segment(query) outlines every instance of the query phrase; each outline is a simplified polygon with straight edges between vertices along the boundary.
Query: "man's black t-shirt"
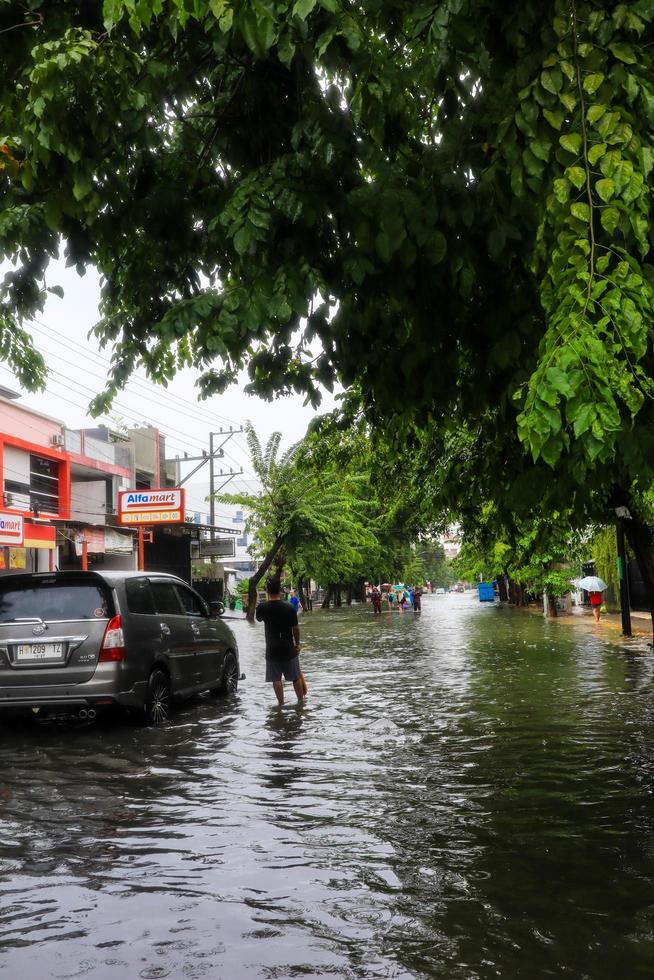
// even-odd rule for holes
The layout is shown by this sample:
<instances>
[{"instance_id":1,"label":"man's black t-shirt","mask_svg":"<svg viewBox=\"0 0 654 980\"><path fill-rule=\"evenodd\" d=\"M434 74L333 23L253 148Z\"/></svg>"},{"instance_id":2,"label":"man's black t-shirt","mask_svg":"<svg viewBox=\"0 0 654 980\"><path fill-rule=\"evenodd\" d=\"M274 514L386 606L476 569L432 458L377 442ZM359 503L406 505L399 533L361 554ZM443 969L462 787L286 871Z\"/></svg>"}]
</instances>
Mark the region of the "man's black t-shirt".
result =
<instances>
[{"instance_id":1,"label":"man's black t-shirt","mask_svg":"<svg viewBox=\"0 0 654 980\"><path fill-rule=\"evenodd\" d=\"M266 659L275 660L288 660L296 656L295 641L292 629L298 626L297 612L291 604L283 600L267 600L258 604L256 611L256 620L265 623Z\"/></svg>"}]
</instances>

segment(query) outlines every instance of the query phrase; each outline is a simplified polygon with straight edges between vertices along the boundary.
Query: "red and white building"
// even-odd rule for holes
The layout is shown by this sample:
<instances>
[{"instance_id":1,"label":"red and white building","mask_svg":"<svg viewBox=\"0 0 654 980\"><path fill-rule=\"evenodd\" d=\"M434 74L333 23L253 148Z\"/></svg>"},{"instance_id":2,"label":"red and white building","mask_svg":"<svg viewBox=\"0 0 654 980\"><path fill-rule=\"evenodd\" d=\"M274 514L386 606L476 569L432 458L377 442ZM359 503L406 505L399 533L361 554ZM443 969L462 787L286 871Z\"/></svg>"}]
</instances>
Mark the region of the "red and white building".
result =
<instances>
[{"instance_id":1,"label":"red and white building","mask_svg":"<svg viewBox=\"0 0 654 980\"><path fill-rule=\"evenodd\" d=\"M19 570L36 571L81 567L82 544L84 540L89 567L99 564L112 568L136 568L136 559L133 531L118 527L116 518L118 493L125 489L175 485L179 477L165 460L165 440L158 430L148 427L134 429L126 434L113 433L105 428L69 430L59 421L18 403L16 394L0 387L0 485L2 489L0 508L0 574Z\"/></svg>"}]
</instances>

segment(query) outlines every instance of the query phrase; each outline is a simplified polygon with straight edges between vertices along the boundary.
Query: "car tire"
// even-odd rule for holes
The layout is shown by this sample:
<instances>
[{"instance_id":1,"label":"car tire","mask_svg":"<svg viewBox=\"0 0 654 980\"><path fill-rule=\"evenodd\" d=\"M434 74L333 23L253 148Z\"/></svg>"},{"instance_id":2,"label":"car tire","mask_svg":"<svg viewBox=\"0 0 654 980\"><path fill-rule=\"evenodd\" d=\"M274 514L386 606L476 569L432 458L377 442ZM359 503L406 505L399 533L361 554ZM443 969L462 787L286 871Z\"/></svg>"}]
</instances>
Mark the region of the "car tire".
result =
<instances>
[{"instance_id":1,"label":"car tire","mask_svg":"<svg viewBox=\"0 0 654 980\"><path fill-rule=\"evenodd\" d=\"M155 668L151 673L148 679L144 709L146 724L153 726L161 725L168 721L170 714L172 695L169 677L161 668Z\"/></svg>"},{"instance_id":2,"label":"car tire","mask_svg":"<svg viewBox=\"0 0 654 980\"><path fill-rule=\"evenodd\" d=\"M235 694L238 688L239 672L238 663L234 654L230 650L225 654L221 675L221 679L219 685L211 690L211 694L215 696Z\"/></svg>"}]
</instances>

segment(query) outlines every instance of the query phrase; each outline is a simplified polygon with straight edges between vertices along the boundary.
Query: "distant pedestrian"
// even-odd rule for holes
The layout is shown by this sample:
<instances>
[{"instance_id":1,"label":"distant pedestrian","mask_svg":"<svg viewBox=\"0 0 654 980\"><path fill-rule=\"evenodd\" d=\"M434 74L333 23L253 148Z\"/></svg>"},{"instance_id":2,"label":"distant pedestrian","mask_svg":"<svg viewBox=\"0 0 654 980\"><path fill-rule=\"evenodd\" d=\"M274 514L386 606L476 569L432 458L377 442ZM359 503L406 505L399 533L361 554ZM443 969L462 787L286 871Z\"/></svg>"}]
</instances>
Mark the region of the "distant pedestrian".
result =
<instances>
[{"instance_id":1,"label":"distant pedestrian","mask_svg":"<svg viewBox=\"0 0 654 980\"><path fill-rule=\"evenodd\" d=\"M389 608L389 612L393 610L394 597L394 593L392 589L388 591L387 598Z\"/></svg>"},{"instance_id":2,"label":"distant pedestrian","mask_svg":"<svg viewBox=\"0 0 654 980\"><path fill-rule=\"evenodd\" d=\"M413 605L414 613L418 613L421 612L421 602L422 588L414 588L413 595Z\"/></svg>"},{"instance_id":3,"label":"distant pedestrian","mask_svg":"<svg viewBox=\"0 0 654 980\"><path fill-rule=\"evenodd\" d=\"M596 591L591 591L589 594L589 599L594 619L596 623L600 623L601 608L603 601L603 597L602 592Z\"/></svg>"},{"instance_id":4,"label":"distant pedestrian","mask_svg":"<svg viewBox=\"0 0 654 980\"><path fill-rule=\"evenodd\" d=\"M299 655L301 648L297 612L291 603L284 600L281 595L281 586L279 577L273 576L267 582L267 600L260 603L256 609L256 620L265 624L266 658L266 681L271 682L279 705L284 704L284 691L283 678L292 682L299 704L303 701L307 693L307 686L300 666Z\"/></svg>"},{"instance_id":5,"label":"distant pedestrian","mask_svg":"<svg viewBox=\"0 0 654 980\"><path fill-rule=\"evenodd\" d=\"M381 594L379 589L375 585L371 592L371 599L373 610L373 615L381 615Z\"/></svg>"},{"instance_id":6,"label":"distant pedestrian","mask_svg":"<svg viewBox=\"0 0 654 980\"><path fill-rule=\"evenodd\" d=\"M299 612L300 605L300 601L298 595L293 589L290 594L289 600L291 604L294 608L296 612Z\"/></svg>"}]
</instances>

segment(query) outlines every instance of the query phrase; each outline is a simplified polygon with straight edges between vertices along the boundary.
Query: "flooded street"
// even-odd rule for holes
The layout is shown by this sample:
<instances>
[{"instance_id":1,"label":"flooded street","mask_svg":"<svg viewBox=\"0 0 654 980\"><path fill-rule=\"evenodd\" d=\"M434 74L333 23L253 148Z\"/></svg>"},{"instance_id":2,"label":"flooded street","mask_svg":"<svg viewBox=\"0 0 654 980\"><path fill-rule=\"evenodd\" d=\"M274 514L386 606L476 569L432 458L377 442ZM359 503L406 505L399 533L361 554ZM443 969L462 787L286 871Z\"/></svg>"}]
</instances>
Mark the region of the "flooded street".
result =
<instances>
[{"instance_id":1,"label":"flooded street","mask_svg":"<svg viewBox=\"0 0 654 980\"><path fill-rule=\"evenodd\" d=\"M272 707L272 690L263 681L263 629L235 622L246 679L231 701L200 700L182 707L163 729L147 729L122 721L90 727L28 726L0 728L0 978L12 978L264 978L309 977L578 978L651 977L654 971L654 670L642 641L629 649L595 635L586 621L570 625L480 605L472 595L424 597L422 615L386 613L377 621L367 608L314 613L303 621L303 660L311 694L305 709Z\"/></svg>"}]
</instances>

